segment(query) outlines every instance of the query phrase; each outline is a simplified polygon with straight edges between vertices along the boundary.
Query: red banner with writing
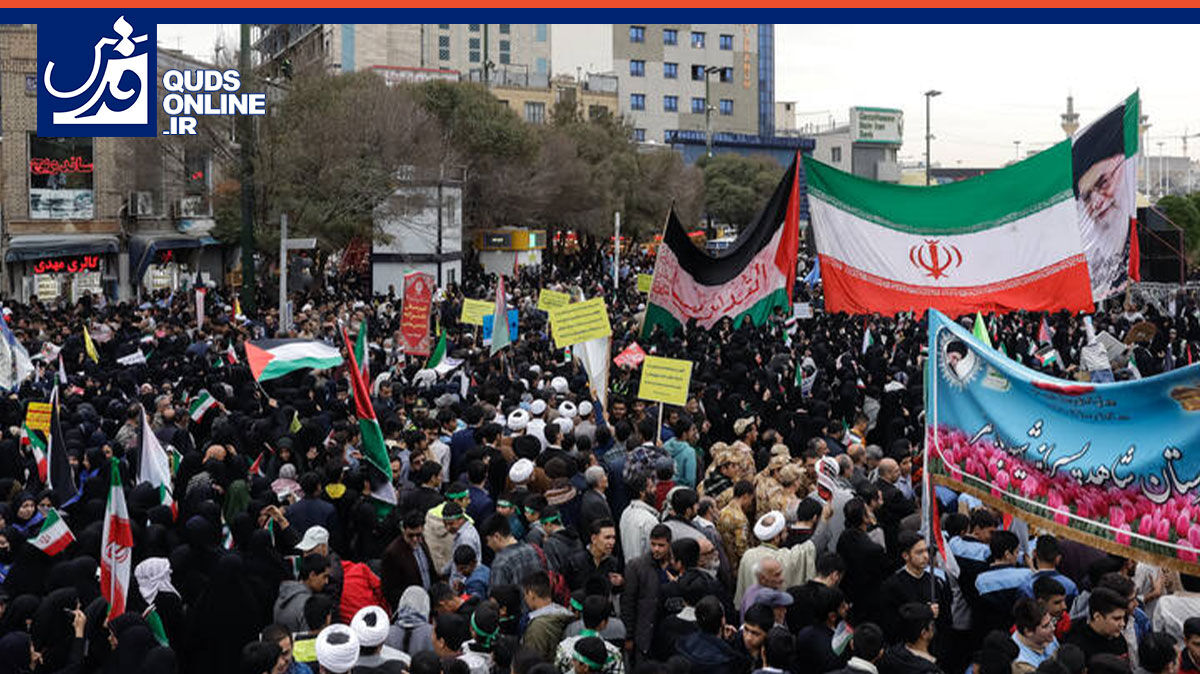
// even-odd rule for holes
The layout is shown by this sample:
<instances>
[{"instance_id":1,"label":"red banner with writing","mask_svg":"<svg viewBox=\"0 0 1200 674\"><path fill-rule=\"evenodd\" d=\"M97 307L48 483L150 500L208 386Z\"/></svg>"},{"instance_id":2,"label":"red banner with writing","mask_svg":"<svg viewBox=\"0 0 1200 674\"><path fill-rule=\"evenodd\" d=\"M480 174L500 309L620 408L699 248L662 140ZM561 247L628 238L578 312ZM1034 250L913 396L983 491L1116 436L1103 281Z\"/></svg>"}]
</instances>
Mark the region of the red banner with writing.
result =
<instances>
[{"instance_id":1,"label":"red banner with writing","mask_svg":"<svg viewBox=\"0 0 1200 674\"><path fill-rule=\"evenodd\" d=\"M429 323L434 287L433 277L428 274L415 272L405 275L400 328L405 353L410 355L429 356L431 352L431 343Z\"/></svg>"}]
</instances>

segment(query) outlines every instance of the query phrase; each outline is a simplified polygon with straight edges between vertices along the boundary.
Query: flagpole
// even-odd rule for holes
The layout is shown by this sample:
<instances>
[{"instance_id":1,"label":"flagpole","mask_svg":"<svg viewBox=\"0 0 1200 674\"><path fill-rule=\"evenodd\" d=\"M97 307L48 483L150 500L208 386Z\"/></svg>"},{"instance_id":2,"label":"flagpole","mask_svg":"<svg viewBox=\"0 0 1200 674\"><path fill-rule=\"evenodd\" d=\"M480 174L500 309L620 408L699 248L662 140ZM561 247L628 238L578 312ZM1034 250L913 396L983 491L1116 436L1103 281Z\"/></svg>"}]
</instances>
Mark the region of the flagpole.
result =
<instances>
[{"instance_id":1,"label":"flagpole","mask_svg":"<svg viewBox=\"0 0 1200 674\"><path fill-rule=\"evenodd\" d=\"M931 444L927 439L923 460L923 478L928 512L927 516L930 524L926 534L928 548L933 539L933 526L940 526L940 522L933 522L933 516L932 499L937 497L933 490L933 483L930 472L930 443L934 448L938 448L938 413L937 396L938 384L936 366L937 353L936 348L932 348L926 364L927 370L926 381L929 382L932 407L933 440ZM931 564L931 600L936 602L936 579L933 573ZM930 339L934 346L937 342L937 330Z\"/></svg>"},{"instance_id":2,"label":"flagpole","mask_svg":"<svg viewBox=\"0 0 1200 674\"><path fill-rule=\"evenodd\" d=\"M671 217L675 201L676 200L672 199L661 230L661 240L659 244L659 249L665 242L665 233ZM650 297L653 291L653 281L657 268L659 257L661 250L655 249L655 264L652 273L652 284L651 293L647 293L646 303L645 304L648 310ZM643 332L646 315L646 311L643 311L641 320L638 326L637 334L639 338L644 338ZM616 301L616 294L614 291L614 305Z\"/></svg>"}]
</instances>

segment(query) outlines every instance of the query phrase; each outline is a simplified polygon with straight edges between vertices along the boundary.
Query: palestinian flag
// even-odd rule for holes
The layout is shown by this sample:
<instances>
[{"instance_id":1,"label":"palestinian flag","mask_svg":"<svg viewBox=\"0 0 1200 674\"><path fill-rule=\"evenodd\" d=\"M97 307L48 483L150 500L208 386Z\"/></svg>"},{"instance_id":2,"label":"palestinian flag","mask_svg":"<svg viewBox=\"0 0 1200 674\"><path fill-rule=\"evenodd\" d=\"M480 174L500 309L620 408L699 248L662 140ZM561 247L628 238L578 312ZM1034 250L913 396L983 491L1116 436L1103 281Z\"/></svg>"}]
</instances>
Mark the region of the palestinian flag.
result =
<instances>
[{"instance_id":1,"label":"palestinian flag","mask_svg":"<svg viewBox=\"0 0 1200 674\"><path fill-rule=\"evenodd\" d=\"M155 639L161 647L170 648L170 643L160 616L156 609L156 606L152 604L143 612L143 618Z\"/></svg>"},{"instance_id":2,"label":"palestinian flag","mask_svg":"<svg viewBox=\"0 0 1200 674\"><path fill-rule=\"evenodd\" d=\"M37 468L39 479L42 484L46 483L48 471L48 466L47 443L37 431L29 428L27 424L23 423L21 428L20 443L22 447L28 447L34 456Z\"/></svg>"},{"instance_id":3,"label":"palestinian flag","mask_svg":"<svg viewBox=\"0 0 1200 674\"><path fill-rule=\"evenodd\" d=\"M343 327L342 336L351 359L350 368L351 384L354 392L353 401L361 435L361 453L369 467L368 473L372 497L394 506L398 501L392 482L391 463L380 427L373 408L366 384L351 347L348 335Z\"/></svg>"},{"instance_id":4,"label":"palestinian flag","mask_svg":"<svg viewBox=\"0 0 1200 674\"><path fill-rule=\"evenodd\" d=\"M861 353L865 354L875 342L874 338L869 327L866 327L864 331L861 347Z\"/></svg>"},{"instance_id":5,"label":"palestinian flag","mask_svg":"<svg viewBox=\"0 0 1200 674\"><path fill-rule=\"evenodd\" d=\"M33 546L49 556L55 556L75 541L75 537L56 509L51 508L46 515L39 533L29 541Z\"/></svg>"},{"instance_id":6,"label":"palestinian flag","mask_svg":"<svg viewBox=\"0 0 1200 674\"><path fill-rule=\"evenodd\" d=\"M367 330L367 324L365 320L360 323L354 348L355 359L359 366L364 381L370 381L369 364L369 352Z\"/></svg>"},{"instance_id":7,"label":"palestinian flag","mask_svg":"<svg viewBox=\"0 0 1200 674\"><path fill-rule=\"evenodd\" d=\"M642 330L642 336L648 335L657 327L673 335L691 320L707 330L723 318L732 317L736 325L746 316L759 326L778 308L791 314L791 295L796 276L796 263L799 246L800 187L798 162L792 162L758 219L742 231L729 249L715 257L695 246L673 210L669 213L662 243L659 247Z\"/></svg>"},{"instance_id":8,"label":"palestinian flag","mask_svg":"<svg viewBox=\"0 0 1200 674\"><path fill-rule=\"evenodd\" d=\"M323 342L303 339L269 339L244 342L247 359L253 375L257 381L261 382L284 376L296 370L305 368L326 369L340 366L344 361L338 349Z\"/></svg>"},{"instance_id":9,"label":"palestinian flag","mask_svg":"<svg viewBox=\"0 0 1200 674\"><path fill-rule=\"evenodd\" d=\"M171 458L161 445L150 425L148 416L143 409L142 417L141 442L139 457L139 468L138 483L148 483L159 492L160 504L169 506L174 514L176 510L173 494Z\"/></svg>"},{"instance_id":10,"label":"palestinian flag","mask_svg":"<svg viewBox=\"0 0 1200 674\"><path fill-rule=\"evenodd\" d=\"M189 416L193 421L198 422L202 419L206 412L217 403L216 399L205 389L201 389L189 402Z\"/></svg>"},{"instance_id":11,"label":"palestinian flag","mask_svg":"<svg viewBox=\"0 0 1200 674\"><path fill-rule=\"evenodd\" d=\"M232 365L238 363L238 359L235 346L234 346L233 342L229 343L225 352L225 359L228 365Z\"/></svg>"},{"instance_id":12,"label":"palestinian flag","mask_svg":"<svg viewBox=\"0 0 1200 674\"><path fill-rule=\"evenodd\" d=\"M250 475L255 476L265 477L265 471L262 466L264 457L269 453L265 450L261 452L250 467L249 472Z\"/></svg>"},{"instance_id":13,"label":"palestinian flag","mask_svg":"<svg viewBox=\"0 0 1200 674\"><path fill-rule=\"evenodd\" d=\"M1053 339L1054 331L1049 326L1045 317L1043 316L1040 323L1037 339L1039 343L1044 344L1050 343Z\"/></svg>"},{"instance_id":14,"label":"palestinian flag","mask_svg":"<svg viewBox=\"0 0 1200 674\"><path fill-rule=\"evenodd\" d=\"M1080 131L1072 139L1072 180L1082 248L1087 260L1093 298L1098 301L1123 290L1131 278L1140 275L1136 236L1137 178L1139 151L1140 98L1138 92L1134 92L1126 100Z\"/></svg>"},{"instance_id":15,"label":"palestinian flag","mask_svg":"<svg viewBox=\"0 0 1200 674\"><path fill-rule=\"evenodd\" d=\"M133 541L128 511L119 471L119 460L114 457L110 464L110 487L104 521L101 554L100 584L102 596L106 599L110 607L109 619L123 614L125 610L131 565Z\"/></svg>"},{"instance_id":16,"label":"palestinian flag","mask_svg":"<svg viewBox=\"0 0 1200 674\"><path fill-rule=\"evenodd\" d=\"M920 312L932 307L954 316L980 311L998 313L1020 309L1090 311L1093 306L1086 259L1081 246L1071 182L1071 141L1064 141L1030 158L976 178L944 185L919 187L878 182L845 173L808 157L804 158L811 218L822 275L827 311L858 314Z\"/></svg>"}]
</instances>

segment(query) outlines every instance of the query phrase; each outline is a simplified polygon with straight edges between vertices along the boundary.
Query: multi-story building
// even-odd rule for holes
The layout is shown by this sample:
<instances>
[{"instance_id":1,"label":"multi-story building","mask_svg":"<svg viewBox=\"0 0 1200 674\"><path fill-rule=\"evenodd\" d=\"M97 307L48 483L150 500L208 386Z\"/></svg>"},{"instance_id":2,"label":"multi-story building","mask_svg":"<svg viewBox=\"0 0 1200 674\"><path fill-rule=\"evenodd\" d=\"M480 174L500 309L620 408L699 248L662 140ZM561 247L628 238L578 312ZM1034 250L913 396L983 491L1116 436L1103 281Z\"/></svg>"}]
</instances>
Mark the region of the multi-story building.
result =
<instances>
[{"instance_id":1,"label":"multi-story building","mask_svg":"<svg viewBox=\"0 0 1200 674\"><path fill-rule=\"evenodd\" d=\"M618 77L622 113L634 128L635 139L642 142L670 143L669 132L686 131L755 135L765 137L774 136L774 28L772 24L618 24L613 26L613 68Z\"/></svg>"},{"instance_id":2,"label":"multi-story building","mask_svg":"<svg viewBox=\"0 0 1200 674\"><path fill-rule=\"evenodd\" d=\"M616 76L589 73L581 83L571 76L560 75L551 79L549 86L536 88L507 85L493 85L490 90L501 102L522 117L526 122L538 124L551 122L557 105L567 102L581 119L594 120L606 116L615 118L620 114Z\"/></svg>"},{"instance_id":3,"label":"multi-story building","mask_svg":"<svg viewBox=\"0 0 1200 674\"><path fill-rule=\"evenodd\" d=\"M353 72L379 66L396 66L460 72L464 78L482 81L486 78L489 82L525 86L547 86L551 73L551 37L549 24L260 24L256 47L266 67L281 74L317 67L332 72Z\"/></svg>"},{"instance_id":4,"label":"multi-story building","mask_svg":"<svg viewBox=\"0 0 1200 674\"><path fill-rule=\"evenodd\" d=\"M3 271L0 289L24 301L36 296L48 302L62 296L73 300L88 292L122 300L136 296L141 290L174 287L200 269L218 281L224 269L221 249L209 234L213 226L211 200L215 151L211 143L160 138L45 138L37 136L37 32L35 26L0 26L0 223ZM158 50L159 75L168 68L202 68L207 66L173 51Z\"/></svg>"},{"instance_id":5,"label":"multi-story building","mask_svg":"<svg viewBox=\"0 0 1200 674\"><path fill-rule=\"evenodd\" d=\"M903 112L897 109L869 107L855 107L850 109L849 123L806 133L814 139L816 144L812 154L815 159L850 173L873 180L889 182L900 182L901 176L898 153L903 140Z\"/></svg>"}]
</instances>

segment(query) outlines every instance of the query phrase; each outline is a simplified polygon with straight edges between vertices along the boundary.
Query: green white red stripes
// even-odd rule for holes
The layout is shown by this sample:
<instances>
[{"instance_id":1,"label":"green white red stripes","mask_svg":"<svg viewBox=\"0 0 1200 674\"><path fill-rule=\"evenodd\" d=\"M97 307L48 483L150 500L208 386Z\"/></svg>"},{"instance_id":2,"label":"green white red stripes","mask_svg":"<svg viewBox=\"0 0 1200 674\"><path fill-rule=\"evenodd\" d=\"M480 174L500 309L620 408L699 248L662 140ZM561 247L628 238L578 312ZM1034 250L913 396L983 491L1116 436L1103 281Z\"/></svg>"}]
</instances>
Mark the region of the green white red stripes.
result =
<instances>
[{"instance_id":1,"label":"green white red stripes","mask_svg":"<svg viewBox=\"0 0 1200 674\"><path fill-rule=\"evenodd\" d=\"M808 157L804 158L813 228L819 256L828 312L859 313L921 311L931 307L956 315L981 311L1092 309L1087 265L1081 245L1071 184L1071 141L1065 141L1031 158L975 179L930 188L897 185L867 180L834 169Z\"/></svg>"},{"instance_id":2,"label":"green white red stripes","mask_svg":"<svg viewBox=\"0 0 1200 674\"><path fill-rule=\"evenodd\" d=\"M150 483L160 494L160 503L174 509L172 479L171 458L164 449L150 426L147 414L143 410L142 419L140 456L138 483Z\"/></svg>"},{"instance_id":3,"label":"green white red stripes","mask_svg":"<svg viewBox=\"0 0 1200 674\"><path fill-rule=\"evenodd\" d=\"M205 389L201 389L189 402L189 416L193 421L199 422L207 411L217 403L216 399Z\"/></svg>"},{"instance_id":4,"label":"green white red stripes","mask_svg":"<svg viewBox=\"0 0 1200 674\"><path fill-rule=\"evenodd\" d=\"M73 534L56 509L51 508L47 513L39 533L30 542L33 546L49 556L55 556L76 540Z\"/></svg>"},{"instance_id":5,"label":"green white red stripes","mask_svg":"<svg viewBox=\"0 0 1200 674\"><path fill-rule=\"evenodd\" d=\"M109 618L119 616L125 612L131 565L133 541L126 501L121 481L118 458L110 459L110 487L105 514L100 561L100 587L102 595L110 605Z\"/></svg>"},{"instance_id":6,"label":"green white red stripes","mask_svg":"<svg viewBox=\"0 0 1200 674\"><path fill-rule=\"evenodd\" d=\"M27 424L23 423L21 431L20 442L21 446L29 448L35 459L39 479L41 483L46 484L48 472L48 465L47 446L46 442L38 432L29 428Z\"/></svg>"}]
</instances>

